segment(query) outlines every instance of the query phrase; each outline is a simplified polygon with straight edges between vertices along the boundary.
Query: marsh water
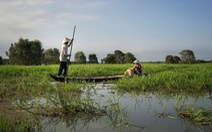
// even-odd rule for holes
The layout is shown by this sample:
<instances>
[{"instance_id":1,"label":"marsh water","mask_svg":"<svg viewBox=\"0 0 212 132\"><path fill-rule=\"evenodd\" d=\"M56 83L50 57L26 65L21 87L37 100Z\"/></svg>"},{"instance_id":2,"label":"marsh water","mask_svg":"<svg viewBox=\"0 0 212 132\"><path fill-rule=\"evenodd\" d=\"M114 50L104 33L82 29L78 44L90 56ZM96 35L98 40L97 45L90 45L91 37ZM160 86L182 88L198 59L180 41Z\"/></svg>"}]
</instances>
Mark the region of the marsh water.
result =
<instances>
[{"instance_id":1,"label":"marsh water","mask_svg":"<svg viewBox=\"0 0 212 132\"><path fill-rule=\"evenodd\" d=\"M94 84L93 88L89 90L90 98L96 102L100 105L107 107L108 100L112 105L114 102L114 107L120 107L112 114L113 118L104 115L99 117L94 116L89 119L85 121L81 119L76 119L76 117L51 117L45 118L42 122L43 126L42 131L46 132L53 131L59 131L94 132L127 132L132 131L153 132L158 131L164 132L195 131L204 131L208 132L212 130L212 126L208 125L198 125L194 123L188 119L180 117L177 112L177 108L181 107L185 107L192 106L196 108L208 108L212 107L212 98L210 93L198 94L200 93L190 95L182 93L172 93L156 92L144 91L136 92L132 93L114 90L112 84L106 84L100 83L98 84ZM88 92L86 88L81 96L86 97Z\"/></svg>"}]
</instances>

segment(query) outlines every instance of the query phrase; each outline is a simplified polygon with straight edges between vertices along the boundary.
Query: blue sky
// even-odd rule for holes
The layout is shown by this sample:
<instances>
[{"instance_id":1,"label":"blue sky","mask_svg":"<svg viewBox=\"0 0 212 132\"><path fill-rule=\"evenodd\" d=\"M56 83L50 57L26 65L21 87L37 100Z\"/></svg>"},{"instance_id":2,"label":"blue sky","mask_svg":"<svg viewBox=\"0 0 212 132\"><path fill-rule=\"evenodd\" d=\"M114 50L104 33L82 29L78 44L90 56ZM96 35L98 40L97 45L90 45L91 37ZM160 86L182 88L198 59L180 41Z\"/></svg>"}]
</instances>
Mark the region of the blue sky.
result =
<instances>
[{"instance_id":1,"label":"blue sky","mask_svg":"<svg viewBox=\"0 0 212 132\"><path fill-rule=\"evenodd\" d=\"M62 41L64 37L71 37L72 35L74 25L77 25L72 55L72 60L76 51L83 51L88 59L89 54L95 53L99 61L109 53L113 53L116 50L120 50L125 53L130 52L134 54L140 61L164 61L167 54L168 55L175 55L179 56L179 52L185 49L189 49L194 52L196 59L212 60L212 0L44 0L0 0L0 56L5 57L5 51L7 51L12 43L17 42L20 37L32 40L39 39L42 43L44 49L52 48L56 48L60 49Z\"/></svg>"}]
</instances>

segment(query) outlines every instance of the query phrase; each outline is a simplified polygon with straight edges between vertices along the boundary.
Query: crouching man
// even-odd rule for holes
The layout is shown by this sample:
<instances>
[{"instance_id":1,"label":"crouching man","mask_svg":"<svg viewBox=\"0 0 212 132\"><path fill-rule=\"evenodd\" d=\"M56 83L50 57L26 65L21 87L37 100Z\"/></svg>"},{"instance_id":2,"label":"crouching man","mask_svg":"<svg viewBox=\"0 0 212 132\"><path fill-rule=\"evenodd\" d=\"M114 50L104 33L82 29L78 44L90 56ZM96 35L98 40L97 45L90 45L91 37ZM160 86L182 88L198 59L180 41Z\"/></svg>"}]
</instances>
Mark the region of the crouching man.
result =
<instances>
[{"instance_id":1,"label":"crouching man","mask_svg":"<svg viewBox=\"0 0 212 132\"><path fill-rule=\"evenodd\" d=\"M135 74L141 76L142 74L142 67L139 61L139 60L136 59L133 63L136 64L131 68L127 69L127 71L125 73L126 76L130 76L131 77Z\"/></svg>"}]
</instances>

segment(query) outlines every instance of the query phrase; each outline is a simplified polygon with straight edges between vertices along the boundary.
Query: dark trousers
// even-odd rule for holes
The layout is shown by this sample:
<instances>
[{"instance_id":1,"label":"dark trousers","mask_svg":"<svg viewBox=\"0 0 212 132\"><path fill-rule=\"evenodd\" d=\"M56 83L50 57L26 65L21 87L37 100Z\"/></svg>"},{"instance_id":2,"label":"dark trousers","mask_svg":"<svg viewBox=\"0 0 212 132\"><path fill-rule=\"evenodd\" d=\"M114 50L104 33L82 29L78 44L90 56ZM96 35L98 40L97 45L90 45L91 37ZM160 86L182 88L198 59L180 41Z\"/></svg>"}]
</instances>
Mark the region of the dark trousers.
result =
<instances>
[{"instance_id":1,"label":"dark trousers","mask_svg":"<svg viewBox=\"0 0 212 132\"><path fill-rule=\"evenodd\" d=\"M64 70L63 75L66 76L67 74L67 62L60 62L60 68L59 66L58 76L60 76L61 75L63 70Z\"/></svg>"}]
</instances>

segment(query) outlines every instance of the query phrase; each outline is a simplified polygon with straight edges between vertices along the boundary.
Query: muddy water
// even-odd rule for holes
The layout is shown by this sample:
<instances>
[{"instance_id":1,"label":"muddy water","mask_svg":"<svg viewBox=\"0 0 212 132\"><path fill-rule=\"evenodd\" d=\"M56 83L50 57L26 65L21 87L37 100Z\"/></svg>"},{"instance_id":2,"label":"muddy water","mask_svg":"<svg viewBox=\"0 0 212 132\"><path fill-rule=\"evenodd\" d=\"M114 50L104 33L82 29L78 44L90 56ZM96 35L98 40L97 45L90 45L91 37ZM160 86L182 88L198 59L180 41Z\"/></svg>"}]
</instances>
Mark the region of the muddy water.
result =
<instances>
[{"instance_id":1,"label":"muddy water","mask_svg":"<svg viewBox=\"0 0 212 132\"><path fill-rule=\"evenodd\" d=\"M87 122L77 119L74 122L71 117L57 118L45 118L42 124L46 126L41 130L46 132L53 131L63 131L100 132L127 132L131 131L154 132L168 132L172 131L173 132L190 131L195 132L204 131L208 132L212 130L212 126L200 126L193 123L186 119L180 118L177 113L176 107L183 106L191 106L205 108L211 108L212 104L211 95L207 93L201 96L195 95L183 95L183 93L179 95L175 94L166 94L158 92L142 92L138 94L122 93L115 90L111 89L112 85L108 84L98 84L93 88L96 90L91 90L92 95L92 99L98 102L102 105L105 105L109 98L113 100L116 104L118 101L120 108L119 114L116 120L111 120L106 116L98 117L100 118L95 117Z\"/></svg>"}]
</instances>

